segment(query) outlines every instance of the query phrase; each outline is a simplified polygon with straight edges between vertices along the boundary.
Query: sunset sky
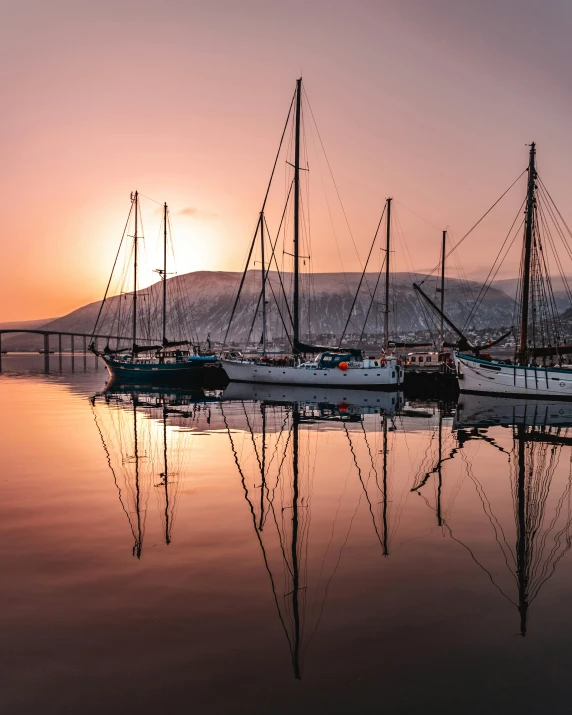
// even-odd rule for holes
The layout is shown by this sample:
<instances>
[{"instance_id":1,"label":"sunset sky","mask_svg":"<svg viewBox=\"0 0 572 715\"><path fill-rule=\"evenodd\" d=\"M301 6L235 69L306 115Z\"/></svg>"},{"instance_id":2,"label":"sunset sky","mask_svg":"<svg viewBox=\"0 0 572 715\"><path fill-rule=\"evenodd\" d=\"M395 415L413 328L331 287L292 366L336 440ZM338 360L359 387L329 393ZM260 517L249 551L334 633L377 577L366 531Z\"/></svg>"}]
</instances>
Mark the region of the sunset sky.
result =
<instances>
[{"instance_id":1,"label":"sunset sky","mask_svg":"<svg viewBox=\"0 0 572 715\"><path fill-rule=\"evenodd\" d=\"M438 259L441 228L449 227L452 239L460 238L526 167L529 141L537 141L539 172L567 221L572 225L572 43L572 3L561 0L351 0L239 0L96 0L3 0L0 36L2 103L0 185L2 191L0 321L55 317L102 296L134 188L157 202L169 202L178 245L179 272L203 269L240 270L258 213L297 76L302 75L358 250L358 258L343 220L336 227L339 250L332 250L332 230L322 203L312 215L312 257L315 271L360 270L386 196L391 196L416 270L432 269ZM490 220L459 250L468 277L485 276L520 204L525 186L521 181ZM160 220L156 203L141 202L147 238L154 247ZM320 172L311 164L311 187L320 190ZM396 248L396 269L409 267ZM516 254L501 276L515 273Z\"/></svg>"}]
</instances>

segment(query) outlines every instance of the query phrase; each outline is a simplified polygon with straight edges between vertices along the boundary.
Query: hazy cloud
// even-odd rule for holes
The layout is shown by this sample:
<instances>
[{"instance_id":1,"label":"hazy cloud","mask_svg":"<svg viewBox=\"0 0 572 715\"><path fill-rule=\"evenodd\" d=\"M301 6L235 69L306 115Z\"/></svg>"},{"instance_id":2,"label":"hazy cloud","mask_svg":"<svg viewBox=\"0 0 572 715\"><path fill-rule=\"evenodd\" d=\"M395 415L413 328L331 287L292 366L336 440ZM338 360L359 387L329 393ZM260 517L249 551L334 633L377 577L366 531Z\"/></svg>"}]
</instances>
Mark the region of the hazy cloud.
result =
<instances>
[{"instance_id":1,"label":"hazy cloud","mask_svg":"<svg viewBox=\"0 0 572 715\"><path fill-rule=\"evenodd\" d=\"M177 212L178 215L204 219L212 218L217 215L212 212L200 209L196 207L189 206L184 208Z\"/></svg>"}]
</instances>

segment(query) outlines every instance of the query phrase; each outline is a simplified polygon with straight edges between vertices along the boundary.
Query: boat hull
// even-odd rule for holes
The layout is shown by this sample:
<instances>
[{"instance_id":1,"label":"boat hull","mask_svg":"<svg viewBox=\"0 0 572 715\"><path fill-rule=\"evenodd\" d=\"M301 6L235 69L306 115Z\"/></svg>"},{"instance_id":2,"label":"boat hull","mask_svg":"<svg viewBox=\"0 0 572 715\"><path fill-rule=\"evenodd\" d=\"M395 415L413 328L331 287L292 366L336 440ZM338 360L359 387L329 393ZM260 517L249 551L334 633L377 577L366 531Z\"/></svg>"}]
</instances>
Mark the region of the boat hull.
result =
<instances>
[{"instance_id":1,"label":"boat hull","mask_svg":"<svg viewBox=\"0 0 572 715\"><path fill-rule=\"evenodd\" d=\"M196 362L179 362L158 364L150 362L133 363L116 360L103 356L105 364L112 378L122 382L126 381L149 384L153 384L173 382L199 382L206 367L216 364L216 360Z\"/></svg>"},{"instance_id":2,"label":"boat hull","mask_svg":"<svg viewBox=\"0 0 572 715\"><path fill-rule=\"evenodd\" d=\"M266 365L245 361L222 360L222 365L230 380L238 382L259 383L278 385L352 388L397 390L403 381L403 368L390 361L385 366L363 369L362 368L343 370L337 368L327 369L300 368L285 366Z\"/></svg>"},{"instance_id":3,"label":"boat hull","mask_svg":"<svg viewBox=\"0 0 572 715\"><path fill-rule=\"evenodd\" d=\"M454 357L458 375L460 391L464 393L480 393L490 395L507 395L534 398L551 397L564 400L572 400L572 370L554 368L518 366L495 363L470 356L455 353Z\"/></svg>"}]
</instances>

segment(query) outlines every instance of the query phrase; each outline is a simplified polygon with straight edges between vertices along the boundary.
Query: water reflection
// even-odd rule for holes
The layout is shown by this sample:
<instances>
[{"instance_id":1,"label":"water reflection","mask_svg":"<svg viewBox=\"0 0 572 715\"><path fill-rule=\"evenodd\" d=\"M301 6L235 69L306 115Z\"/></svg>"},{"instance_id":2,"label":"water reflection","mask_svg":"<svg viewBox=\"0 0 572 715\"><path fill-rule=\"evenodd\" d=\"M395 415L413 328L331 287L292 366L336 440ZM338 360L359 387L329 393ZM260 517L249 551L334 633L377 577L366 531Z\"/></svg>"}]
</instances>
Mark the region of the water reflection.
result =
<instances>
[{"instance_id":1,"label":"water reflection","mask_svg":"<svg viewBox=\"0 0 572 715\"><path fill-rule=\"evenodd\" d=\"M510 595L465 541L455 539L464 546L501 594L517 608L520 615L520 635L526 636L529 608L538 595L542 587L554 574L559 563L572 544L570 530L572 523L571 493L572 481L572 464L568 448L572 446L572 405L556 402L524 402L519 400L466 395L462 396L457 409L456 430L459 448L465 450L471 441L484 442L488 449L496 450L506 456L508 476L513 503L515 539L511 547L510 526L503 525L495 513L495 506L482 483L474 473L471 463L463 454L468 476L473 483L499 548L502 552L507 569L514 580L517 590L516 600ZM489 432L492 426L509 429L512 443L509 450L505 450ZM563 454L569 463L567 479L561 484L553 484L555 474ZM455 537L449 526L451 537Z\"/></svg>"},{"instance_id":2,"label":"water reflection","mask_svg":"<svg viewBox=\"0 0 572 715\"><path fill-rule=\"evenodd\" d=\"M572 443L572 406L463 396L457 404L403 402L402 394L330 391L310 393L304 388L266 387L233 384L224 394L112 386L91 399L94 420L119 499L131 532L133 556L142 557L149 496L155 494L165 545L172 543L178 497L192 463L192 437L198 434L225 434L244 498L252 537L258 548L279 623L289 650L294 678L302 679L306 650L318 632L327 607L327 600L352 533L369 528L383 560L371 568L382 569L400 530L399 547L415 540L429 540L433 529L460 547L469 561L479 567L499 593L519 610L519 634L527 634L529 608L572 545L572 472L569 464L564 479L560 465L563 453L569 463ZM320 487L318 510L313 514L315 481L327 473L327 489ZM418 495L431 514L430 526L418 510L419 502L409 496ZM500 550L502 569L492 547Z\"/></svg>"},{"instance_id":3,"label":"water reflection","mask_svg":"<svg viewBox=\"0 0 572 715\"><path fill-rule=\"evenodd\" d=\"M122 509L128 521L133 540L132 552L138 559L142 556L149 492L154 490L162 523L164 541L168 546L171 542L179 491L184 483L191 455L190 430L195 429L199 416L210 424L210 411L206 395L201 391L160 390L148 388L144 391L110 383L105 392L90 398L95 423Z\"/></svg>"}]
</instances>

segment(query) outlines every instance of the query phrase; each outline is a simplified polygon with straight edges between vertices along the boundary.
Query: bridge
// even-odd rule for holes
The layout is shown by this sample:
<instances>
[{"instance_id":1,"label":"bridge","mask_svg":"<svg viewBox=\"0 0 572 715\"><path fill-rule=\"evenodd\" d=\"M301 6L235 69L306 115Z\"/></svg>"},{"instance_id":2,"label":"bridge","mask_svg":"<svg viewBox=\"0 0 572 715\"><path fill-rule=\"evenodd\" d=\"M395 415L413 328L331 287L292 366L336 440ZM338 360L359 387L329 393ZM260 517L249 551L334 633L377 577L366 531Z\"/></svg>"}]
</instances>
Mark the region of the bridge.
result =
<instances>
[{"instance_id":1,"label":"bridge","mask_svg":"<svg viewBox=\"0 0 572 715\"><path fill-rule=\"evenodd\" d=\"M96 350L98 340L116 340L116 348L122 342L126 342L130 344L132 341L132 336L121 336L102 334L95 334L87 333L53 330L9 328L11 329L0 329L0 368L2 357L2 336L8 334L31 334L42 335L44 339L44 346L42 352L48 359L50 352L50 337L57 336L58 340L58 347L57 351L60 355L63 353L62 344L62 337L70 337L71 351L72 356L75 352L75 338L83 339L82 347L82 351L85 355L88 351L87 339L93 339ZM155 342L150 340L138 338L138 343Z\"/></svg>"}]
</instances>

